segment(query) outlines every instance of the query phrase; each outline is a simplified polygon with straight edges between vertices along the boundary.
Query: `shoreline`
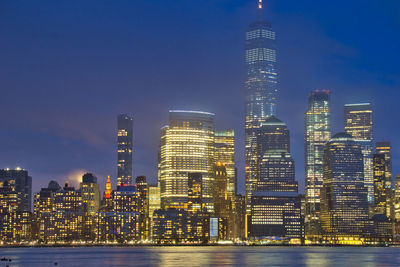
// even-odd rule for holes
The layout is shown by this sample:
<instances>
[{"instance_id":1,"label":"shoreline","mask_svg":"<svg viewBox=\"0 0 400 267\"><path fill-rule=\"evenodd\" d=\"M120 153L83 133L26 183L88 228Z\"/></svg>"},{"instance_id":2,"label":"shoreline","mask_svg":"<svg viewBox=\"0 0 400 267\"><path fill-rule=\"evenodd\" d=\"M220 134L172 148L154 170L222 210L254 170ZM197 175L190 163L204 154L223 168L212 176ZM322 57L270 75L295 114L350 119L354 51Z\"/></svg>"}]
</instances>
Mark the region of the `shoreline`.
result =
<instances>
[{"instance_id":1,"label":"shoreline","mask_svg":"<svg viewBox=\"0 0 400 267\"><path fill-rule=\"evenodd\" d=\"M0 250L3 248L53 248L71 248L86 247L84 248L99 247L131 248L140 247L311 247L309 248L316 247L400 247L400 245L396 244L366 245L345 245L325 244L303 245L281 244L251 244L247 245L241 244L89 244L54 244L50 245L1 245Z\"/></svg>"}]
</instances>

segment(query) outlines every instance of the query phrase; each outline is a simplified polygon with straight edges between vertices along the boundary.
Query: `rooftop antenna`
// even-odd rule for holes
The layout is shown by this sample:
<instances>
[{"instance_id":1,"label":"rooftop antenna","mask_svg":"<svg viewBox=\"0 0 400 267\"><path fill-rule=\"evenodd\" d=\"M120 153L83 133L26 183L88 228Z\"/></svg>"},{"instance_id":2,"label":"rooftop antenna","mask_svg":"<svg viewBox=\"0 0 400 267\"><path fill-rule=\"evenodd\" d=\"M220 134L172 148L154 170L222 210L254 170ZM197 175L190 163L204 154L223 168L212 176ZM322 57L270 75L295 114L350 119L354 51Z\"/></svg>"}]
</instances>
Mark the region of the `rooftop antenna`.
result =
<instances>
[{"instance_id":1,"label":"rooftop antenna","mask_svg":"<svg viewBox=\"0 0 400 267\"><path fill-rule=\"evenodd\" d=\"M259 20L262 21L262 11L263 5L262 4L262 0L258 0L258 6Z\"/></svg>"}]
</instances>

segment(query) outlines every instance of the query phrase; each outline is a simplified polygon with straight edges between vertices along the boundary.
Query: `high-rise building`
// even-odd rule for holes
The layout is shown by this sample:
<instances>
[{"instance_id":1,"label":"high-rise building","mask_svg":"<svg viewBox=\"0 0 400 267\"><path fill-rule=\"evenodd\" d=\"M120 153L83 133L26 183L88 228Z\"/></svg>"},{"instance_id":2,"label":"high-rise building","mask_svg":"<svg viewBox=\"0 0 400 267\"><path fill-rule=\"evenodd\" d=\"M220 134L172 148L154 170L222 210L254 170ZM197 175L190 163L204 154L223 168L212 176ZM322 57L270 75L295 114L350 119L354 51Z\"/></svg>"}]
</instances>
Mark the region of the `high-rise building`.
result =
<instances>
[{"instance_id":1,"label":"high-rise building","mask_svg":"<svg viewBox=\"0 0 400 267\"><path fill-rule=\"evenodd\" d=\"M155 210L161 209L161 205L160 188L158 185L150 185L149 188L149 217L150 227L149 225L150 232L150 236L152 240L153 234L152 236L153 222L153 215Z\"/></svg>"},{"instance_id":2,"label":"high-rise building","mask_svg":"<svg viewBox=\"0 0 400 267\"><path fill-rule=\"evenodd\" d=\"M224 131L215 131L215 162L220 162L224 164L226 169L227 175L227 183L228 193L231 198L235 195L236 181L235 158L234 159L235 149L235 138L233 130L228 130Z\"/></svg>"},{"instance_id":3,"label":"high-rise building","mask_svg":"<svg viewBox=\"0 0 400 267\"><path fill-rule=\"evenodd\" d=\"M142 240L147 240L149 237L149 185L146 180L146 176L138 176L135 181L136 188L137 194L137 210L139 214L139 239Z\"/></svg>"},{"instance_id":4,"label":"high-rise building","mask_svg":"<svg viewBox=\"0 0 400 267\"><path fill-rule=\"evenodd\" d=\"M0 169L0 189L6 181L11 188L17 195L17 210L22 211L32 211L32 177L29 176L27 171L20 168L14 169Z\"/></svg>"},{"instance_id":5,"label":"high-rise building","mask_svg":"<svg viewBox=\"0 0 400 267\"><path fill-rule=\"evenodd\" d=\"M386 187L388 188L392 188L392 163L391 146L390 142L386 141L378 141L380 142L376 142L376 153L379 154L384 154L385 156L385 173L387 182Z\"/></svg>"},{"instance_id":6,"label":"high-rise building","mask_svg":"<svg viewBox=\"0 0 400 267\"><path fill-rule=\"evenodd\" d=\"M275 32L272 28L270 23L263 20L262 13L262 1L260 0L258 9L259 15L258 20L250 24L245 36L245 62L247 75L245 84L246 88L246 106L245 129L245 161L246 183L246 193L247 211L250 212L249 205L252 193L255 189L257 181L257 159L256 132L262 122L270 116L276 115L277 91L277 75L276 61L277 63Z\"/></svg>"},{"instance_id":7,"label":"high-rise building","mask_svg":"<svg viewBox=\"0 0 400 267\"><path fill-rule=\"evenodd\" d=\"M374 191L374 187L372 151L372 141L373 137L372 126L372 109L370 103L362 103L358 104L347 104L344 106L345 126L345 132L353 136L356 141L359 142L362 148L362 152L364 157L364 181L368 191L368 200L372 205L373 201Z\"/></svg>"},{"instance_id":8,"label":"high-rise building","mask_svg":"<svg viewBox=\"0 0 400 267\"><path fill-rule=\"evenodd\" d=\"M257 185L257 191L279 191L294 192L298 192L298 184L295 180L295 166L294 161L289 152L278 150L269 150L264 153L264 155L260 164L260 179Z\"/></svg>"},{"instance_id":9,"label":"high-rise building","mask_svg":"<svg viewBox=\"0 0 400 267\"><path fill-rule=\"evenodd\" d=\"M232 239L234 236L234 216L233 212L234 206L233 200L231 195L228 191L228 180L227 176L226 165L221 162L217 162L215 168L214 198L214 208L215 212L214 215L218 218L222 218L225 223L227 232L226 238Z\"/></svg>"},{"instance_id":10,"label":"high-rise building","mask_svg":"<svg viewBox=\"0 0 400 267\"><path fill-rule=\"evenodd\" d=\"M137 196L136 187L132 185L133 186L118 186L117 189L112 192L112 199L113 209L111 209L115 212L137 212Z\"/></svg>"},{"instance_id":11,"label":"high-rise building","mask_svg":"<svg viewBox=\"0 0 400 267\"><path fill-rule=\"evenodd\" d=\"M364 171L362 150L360 144L349 134L343 132L334 135L330 141L326 144L324 154L324 173L323 186L321 190L321 224L323 232L323 237L325 241L335 244L345 244L348 242L360 242L367 222L369 218L369 210L367 196L367 189L364 184Z\"/></svg>"},{"instance_id":12,"label":"high-rise building","mask_svg":"<svg viewBox=\"0 0 400 267\"><path fill-rule=\"evenodd\" d=\"M295 179L295 174L294 161L290 154L290 138L289 131L284 123L275 117L271 117L259 128L257 136L257 145L259 153L258 165L259 169L258 174L259 176L256 189L253 193L251 200L251 215L248 219L248 237L257 239L269 236L275 236L293 239L292 242L300 243L304 233L304 227L303 218L301 215L301 200L298 194L298 185Z\"/></svg>"},{"instance_id":13,"label":"high-rise building","mask_svg":"<svg viewBox=\"0 0 400 267\"><path fill-rule=\"evenodd\" d=\"M202 200L209 212L213 212L213 201L214 165L214 114L206 112L175 110L169 111L169 126L166 126L161 129L161 135L159 165L159 181L161 189L162 208L167 208L171 207L180 208L186 208L188 200L188 174L194 172L202 174Z\"/></svg>"},{"instance_id":14,"label":"high-rise building","mask_svg":"<svg viewBox=\"0 0 400 267\"><path fill-rule=\"evenodd\" d=\"M117 116L117 152L118 156L117 169L117 185L132 185L132 165L133 135L133 119L126 114L122 114Z\"/></svg>"},{"instance_id":15,"label":"high-rise building","mask_svg":"<svg viewBox=\"0 0 400 267\"><path fill-rule=\"evenodd\" d=\"M65 186L59 190L54 193L54 202L55 212L48 215L50 216L46 220L54 223L49 223L50 227L46 231L48 236L45 238L49 241L67 241L80 240L82 235L83 218L84 216L82 210L82 196L80 191L71 186L66 182Z\"/></svg>"},{"instance_id":16,"label":"high-rise building","mask_svg":"<svg viewBox=\"0 0 400 267\"><path fill-rule=\"evenodd\" d=\"M17 242L30 241L32 236L32 231L33 219L31 212L23 210L20 194L15 190L15 185L10 183L6 180L0 184L0 243L10 243Z\"/></svg>"},{"instance_id":17,"label":"high-rise building","mask_svg":"<svg viewBox=\"0 0 400 267\"><path fill-rule=\"evenodd\" d=\"M374 193L374 214L380 214L387 215L387 209L389 193L390 188L385 187L388 183L386 173L386 162L384 154L373 154L373 161Z\"/></svg>"},{"instance_id":18,"label":"high-rise building","mask_svg":"<svg viewBox=\"0 0 400 267\"><path fill-rule=\"evenodd\" d=\"M261 159L266 151L271 150L280 150L285 152L290 153L290 133L285 123L276 117L275 116L271 116L262 123L261 122L261 127L257 131L257 151L259 159Z\"/></svg>"},{"instance_id":19,"label":"high-rise building","mask_svg":"<svg viewBox=\"0 0 400 267\"><path fill-rule=\"evenodd\" d=\"M90 216L94 216L97 211L99 210L100 206L100 192L99 185L97 182L97 177L90 173L85 173L82 178L82 182L80 184L80 189L82 197L83 204L83 208L84 212L88 214Z\"/></svg>"},{"instance_id":20,"label":"high-rise building","mask_svg":"<svg viewBox=\"0 0 400 267\"><path fill-rule=\"evenodd\" d=\"M50 182L47 188L42 188L39 192L34 194L34 214L38 228L37 232L38 238L41 242L47 242L50 238L55 236L54 229L54 212L56 211L54 201L54 194L61 189L60 185L55 181L50 181Z\"/></svg>"},{"instance_id":21,"label":"high-rise building","mask_svg":"<svg viewBox=\"0 0 400 267\"><path fill-rule=\"evenodd\" d=\"M385 186L387 194L386 216L391 219L393 218L393 202L392 204L393 196L393 186L392 167L392 163L391 146L390 142L386 141L379 141L381 142L376 142L376 153L385 155L385 177L386 182Z\"/></svg>"},{"instance_id":22,"label":"high-rise building","mask_svg":"<svg viewBox=\"0 0 400 267\"><path fill-rule=\"evenodd\" d=\"M330 92L325 90L321 91L316 90L310 93L308 100L308 109L305 113L305 188L306 211L305 226L306 239L310 240L315 238L319 238L320 234L320 226L319 222L320 218L320 192L323 182L323 163L324 147L331 137L331 125L330 102Z\"/></svg>"},{"instance_id":23,"label":"high-rise building","mask_svg":"<svg viewBox=\"0 0 400 267\"><path fill-rule=\"evenodd\" d=\"M400 240L400 175L396 175L394 183L394 190L393 205L394 232L394 236L397 242L398 241Z\"/></svg>"},{"instance_id":24,"label":"high-rise building","mask_svg":"<svg viewBox=\"0 0 400 267\"><path fill-rule=\"evenodd\" d=\"M95 239L95 222L96 214L99 210L100 206L100 192L99 185L97 182L97 177L90 173L85 173L82 178L82 182L80 184L80 188L82 200L83 220L82 235L85 240L94 241Z\"/></svg>"}]
</instances>

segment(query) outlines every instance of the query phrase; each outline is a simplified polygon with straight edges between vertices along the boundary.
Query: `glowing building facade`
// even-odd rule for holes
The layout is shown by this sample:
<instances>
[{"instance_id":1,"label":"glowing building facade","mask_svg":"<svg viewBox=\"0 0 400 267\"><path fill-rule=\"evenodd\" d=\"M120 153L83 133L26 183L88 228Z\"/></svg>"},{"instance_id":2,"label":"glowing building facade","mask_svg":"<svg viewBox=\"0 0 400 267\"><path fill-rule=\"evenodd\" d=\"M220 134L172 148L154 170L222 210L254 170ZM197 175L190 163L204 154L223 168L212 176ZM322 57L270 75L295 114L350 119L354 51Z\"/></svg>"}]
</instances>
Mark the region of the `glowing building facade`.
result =
<instances>
[{"instance_id":1,"label":"glowing building facade","mask_svg":"<svg viewBox=\"0 0 400 267\"><path fill-rule=\"evenodd\" d=\"M306 203L305 222L305 228L306 238L311 239L320 237L320 226L319 222L320 218L320 191L323 184L323 157L325 144L331 139L331 125L330 102L330 92L325 90L321 91L316 90L310 93L308 100L308 109L305 113L305 188L305 199Z\"/></svg>"},{"instance_id":2,"label":"glowing building facade","mask_svg":"<svg viewBox=\"0 0 400 267\"><path fill-rule=\"evenodd\" d=\"M362 150L360 144L350 135L343 132L335 135L325 146L324 159L324 175L323 186L321 190L321 224L323 232L323 237L325 241L335 244L345 244L349 240L359 241L362 237L369 218L369 212L367 196L367 189L364 184L364 171Z\"/></svg>"},{"instance_id":3,"label":"glowing building facade","mask_svg":"<svg viewBox=\"0 0 400 267\"><path fill-rule=\"evenodd\" d=\"M272 28L270 23L263 20L262 15L262 0L259 3L259 18L256 22L251 23L246 33L245 50L246 80L245 84L246 88L245 147L246 198L247 206L247 211L250 212L249 205L252 193L255 189L257 182L257 160L256 131L260 126L268 117L276 114L277 90L277 71L276 64L277 62L275 32Z\"/></svg>"},{"instance_id":4,"label":"glowing building facade","mask_svg":"<svg viewBox=\"0 0 400 267\"><path fill-rule=\"evenodd\" d=\"M32 177L29 176L27 171L20 168L14 169L4 169L0 170L0 189L6 182L17 195L18 200L17 209L20 211L32 211Z\"/></svg>"},{"instance_id":5,"label":"glowing building facade","mask_svg":"<svg viewBox=\"0 0 400 267\"><path fill-rule=\"evenodd\" d=\"M368 201L373 204L374 191L374 187L372 149L372 145L373 135L372 128L373 124L372 119L372 108L370 103L363 103L359 104L347 104L344 106L345 126L345 132L353 136L356 141L359 142L362 148L362 152L364 157L364 177L365 185L368 191Z\"/></svg>"},{"instance_id":6,"label":"glowing building facade","mask_svg":"<svg viewBox=\"0 0 400 267\"><path fill-rule=\"evenodd\" d=\"M382 214L386 216L390 214L387 214L388 199L390 196L390 188L387 188L387 184L391 182L387 180L386 169L386 162L384 154L373 154L373 167L374 189L374 214Z\"/></svg>"},{"instance_id":7,"label":"glowing building facade","mask_svg":"<svg viewBox=\"0 0 400 267\"><path fill-rule=\"evenodd\" d=\"M228 193L232 198L235 193L236 183L236 179L235 160L234 156L235 150L235 138L233 130L228 130L224 131L215 131L215 162L219 162L224 164L226 169L227 177L227 187Z\"/></svg>"},{"instance_id":8,"label":"glowing building facade","mask_svg":"<svg viewBox=\"0 0 400 267\"><path fill-rule=\"evenodd\" d=\"M161 131L160 153L159 160L159 180L161 191L162 208L167 208L171 207L178 208L187 208L188 196L188 174L193 172L202 174L202 199L209 212L213 212L213 191L212 186L214 182L214 114L205 112L176 110L169 111L169 126L163 127Z\"/></svg>"},{"instance_id":9,"label":"glowing building facade","mask_svg":"<svg viewBox=\"0 0 400 267\"><path fill-rule=\"evenodd\" d=\"M390 142L386 141L380 141L376 142L376 154L381 154L385 155L385 174L387 182L386 187L388 188L392 188L392 159L391 146Z\"/></svg>"},{"instance_id":10,"label":"glowing building facade","mask_svg":"<svg viewBox=\"0 0 400 267\"><path fill-rule=\"evenodd\" d=\"M118 157L117 168L117 185L132 185L132 165L133 135L133 119L126 114L122 114L117 117L117 153Z\"/></svg>"}]
</instances>

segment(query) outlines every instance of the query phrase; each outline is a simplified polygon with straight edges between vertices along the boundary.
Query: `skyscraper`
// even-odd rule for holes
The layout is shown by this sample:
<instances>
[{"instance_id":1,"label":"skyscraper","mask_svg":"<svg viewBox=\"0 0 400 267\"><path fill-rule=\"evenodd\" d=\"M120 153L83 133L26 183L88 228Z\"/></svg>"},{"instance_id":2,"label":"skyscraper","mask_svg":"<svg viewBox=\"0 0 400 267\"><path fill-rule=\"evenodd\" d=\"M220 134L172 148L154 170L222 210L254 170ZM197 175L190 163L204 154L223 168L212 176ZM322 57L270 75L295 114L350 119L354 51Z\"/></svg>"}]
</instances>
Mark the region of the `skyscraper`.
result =
<instances>
[{"instance_id":1,"label":"skyscraper","mask_svg":"<svg viewBox=\"0 0 400 267\"><path fill-rule=\"evenodd\" d=\"M224 164L226 169L227 177L227 187L228 193L232 199L235 193L236 183L235 159L234 157L235 149L235 138L233 130L228 130L224 131L215 131L215 137L214 141L215 145L215 162L217 163L219 162Z\"/></svg>"},{"instance_id":2,"label":"skyscraper","mask_svg":"<svg viewBox=\"0 0 400 267\"><path fill-rule=\"evenodd\" d=\"M118 149L117 147L118 160L117 167L118 165L117 180L117 186L124 185L132 185L132 164L133 136L133 119L126 114L122 114L117 116L117 126L118 130L117 135L117 143Z\"/></svg>"},{"instance_id":3,"label":"skyscraper","mask_svg":"<svg viewBox=\"0 0 400 267\"><path fill-rule=\"evenodd\" d=\"M27 171L20 168L14 169L4 169L0 170L0 188L2 188L7 182L10 187L12 191L15 191L17 198L17 210L22 211L31 211L32 205L32 177L29 176Z\"/></svg>"},{"instance_id":4,"label":"skyscraper","mask_svg":"<svg viewBox=\"0 0 400 267\"><path fill-rule=\"evenodd\" d=\"M245 55L246 75L247 75L245 84L246 88L246 106L245 129L245 161L246 183L246 201L249 206L251 195L255 188L257 181L257 172L256 131L262 122L268 117L276 114L277 90L276 48L275 35L270 23L263 20L262 15L262 1L259 0L259 19L251 24L246 32ZM250 211L248 206L246 210Z\"/></svg>"},{"instance_id":5,"label":"skyscraper","mask_svg":"<svg viewBox=\"0 0 400 267\"><path fill-rule=\"evenodd\" d=\"M162 127L161 134L159 164L159 181L161 189L161 199L163 208L173 207L178 208L186 208L188 200L188 173L201 173L202 177L202 199L206 206L209 212L213 212L213 196L214 170L214 114L205 112L176 110L169 111L169 126Z\"/></svg>"},{"instance_id":6,"label":"skyscraper","mask_svg":"<svg viewBox=\"0 0 400 267\"><path fill-rule=\"evenodd\" d=\"M345 126L345 131L354 137L355 141L360 143L362 149L364 164L364 181L368 191L368 202L373 203L374 190L373 179L372 147L372 141L373 137L372 128L372 109L370 103L362 103L360 104L347 104L344 106Z\"/></svg>"},{"instance_id":7,"label":"skyscraper","mask_svg":"<svg viewBox=\"0 0 400 267\"><path fill-rule=\"evenodd\" d=\"M90 173L85 173L82 178L82 182L80 184L80 188L82 200L83 214L83 225L82 234L85 240L95 240L95 230L94 232L95 224L95 220L96 214L99 210L100 206L100 192L99 185L97 182L97 177Z\"/></svg>"},{"instance_id":8,"label":"skyscraper","mask_svg":"<svg viewBox=\"0 0 400 267\"><path fill-rule=\"evenodd\" d=\"M367 189L364 184L364 171L362 150L360 144L350 135L344 132L337 134L326 144L324 154L324 173L323 186L321 189L321 223L324 239L329 242L336 244L344 244L349 240L360 241L366 224L368 220L368 212Z\"/></svg>"},{"instance_id":9,"label":"skyscraper","mask_svg":"<svg viewBox=\"0 0 400 267\"><path fill-rule=\"evenodd\" d=\"M319 236L320 230L319 220L320 216L320 192L323 182L323 164L324 146L331 139L330 98L330 92L325 90L321 91L316 90L310 93L308 100L308 109L305 114L305 181L306 188L305 192L306 198L306 216L305 221L306 231L306 238L311 239Z\"/></svg>"},{"instance_id":10,"label":"skyscraper","mask_svg":"<svg viewBox=\"0 0 400 267\"><path fill-rule=\"evenodd\" d=\"M294 161L289 153L290 149L290 138L289 131L285 124L274 116L270 116L262 125L257 132L258 164L259 168L258 175L259 176L256 189L253 193L251 200L251 214L249 222L248 233L249 237L256 237L275 236L289 238L294 238L298 244L303 236L304 228L303 219L301 215L301 200L298 194L298 185L295 179L295 172Z\"/></svg>"},{"instance_id":11,"label":"skyscraper","mask_svg":"<svg viewBox=\"0 0 400 267\"><path fill-rule=\"evenodd\" d=\"M388 184L386 172L386 162L384 154L373 154L373 161L374 193L374 214L380 214L387 215L387 207L390 187L389 189L385 186Z\"/></svg>"},{"instance_id":12,"label":"skyscraper","mask_svg":"<svg viewBox=\"0 0 400 267\"><path fill-rule=\"evenodd\" d=\"M392 166L391 144L391 143L387 141L379 141L381 142L376 142L376 154L380 154L384 155L385 159L385 186L387 194L386 209L386 214L388 218L392 218L393 216L393 202L392 204L393 196L393 187Z\"/></svg>"},{"instance_id":13,"label":"skyscraper","mask_svg":"<svg viewBox=\"0 0 400 267\"><path fill-rule=\"evenodd\" d=\"M386 186L387 188L391 188L392 186L392 162L391 147L391 143L387 141L378 141L380 142L376 142L376 153L385 155L385 173L387 182Z\"/></svg>"}]
</instances>

